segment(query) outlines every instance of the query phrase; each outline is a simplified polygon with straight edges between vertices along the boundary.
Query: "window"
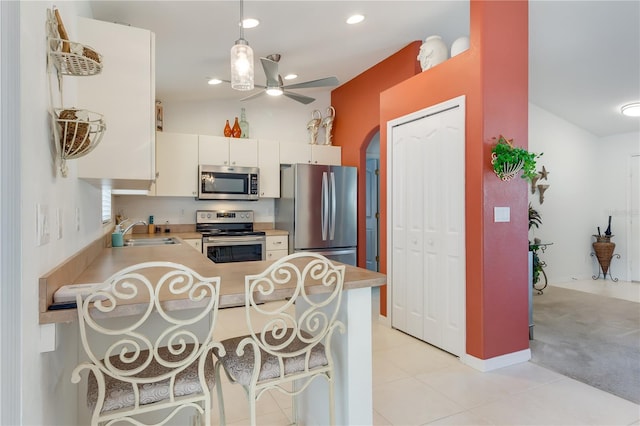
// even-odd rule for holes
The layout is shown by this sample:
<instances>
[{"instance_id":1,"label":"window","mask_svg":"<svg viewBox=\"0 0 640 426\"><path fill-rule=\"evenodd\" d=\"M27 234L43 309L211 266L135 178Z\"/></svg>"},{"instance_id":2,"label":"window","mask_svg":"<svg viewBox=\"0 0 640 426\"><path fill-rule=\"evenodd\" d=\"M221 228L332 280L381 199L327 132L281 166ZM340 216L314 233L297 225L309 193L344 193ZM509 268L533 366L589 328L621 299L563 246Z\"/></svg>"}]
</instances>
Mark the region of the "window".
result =
<instances>
[{"instance_id":1,"label":"window","mask_svg":"<svg viewBox=\"0 0 640 426\"><path fill-rule=\"evenodd\" d=\"M102 188L102 223L105 224L111 222L112 210L112 204L111 206L112 197L111 188Z\"/></svg>"}]
</instances>

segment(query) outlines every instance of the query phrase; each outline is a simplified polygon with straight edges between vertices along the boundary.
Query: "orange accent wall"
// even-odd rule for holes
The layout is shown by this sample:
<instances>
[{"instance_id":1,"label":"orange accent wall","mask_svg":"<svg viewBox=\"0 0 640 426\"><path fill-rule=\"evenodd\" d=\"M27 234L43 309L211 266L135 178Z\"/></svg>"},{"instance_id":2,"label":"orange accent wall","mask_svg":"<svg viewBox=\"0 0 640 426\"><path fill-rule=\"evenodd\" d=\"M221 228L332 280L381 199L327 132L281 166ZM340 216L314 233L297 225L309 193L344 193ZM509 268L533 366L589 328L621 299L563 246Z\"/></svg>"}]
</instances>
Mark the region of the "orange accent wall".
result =
<instances>
[{"instance_id":1,"label":"orange accent wall","mask_svg":"<svg viewBox=\"0 0 640 426\"><path fill-rule=\"evenodd\" d=\"M490 163L492 137L502 134L514 140L515 145L527 148L528 117L528 1L493 1L471 0L470 49L424 72L420 72L416 57L420 42L416 42L386 60L332 92L332 103L341 121L336 123L334 137L343 150L343 164L356 165L364 171L364 152L371 136L379 125L381 146L380 202L381 208L380 230L381 272L387 272L386 164L387 135L386 122L461 95L466 95L466 186L465 191L466 213L466 352L480 360L528 349L528 283L527 260L528 245L527 186L522 178L503 183L493 173ZM401 57L418 70L417 74L399 82L394 71ZM511 221L507 223L493 223L493 210L495 206L511 207ZM364 173L359 173L359 212L364 211ZM361 231L359 237L359 265L364 265L365 238ZM386 314L386 291L381 291L381 313ZM372 109L379 93L379 120ZM359 214L359 229L364 230L364 215ZM411 48L416 50L410 54L405 50ZM388 81L385 71L390 73Z\"/></svg>"},{"instance_id":2,"label":"orange accent wall","mask_svg":"<svg viewBox=\"0 0 640 426\"><path fill-rule=\"evenodd\" d=\"M336 145L342 146L342 165L358 166L358 265L362 267L366 266L366 218L364 214L366 198L365 188L366 182L365 168L366 150L371 139L380 129L381 124L380 115L380 93L396 84L400 83L421 72L420 63L416 60L422 41L414 41L399 51L331 92L331 102L336 110L336 117L334 123L334 140ZM381 288L381 313L386 316L386 285ZM380 207L383 211L384 207L381 200ZM381 251L384 246L381 241Z\"/></svg>"}]
</instances>

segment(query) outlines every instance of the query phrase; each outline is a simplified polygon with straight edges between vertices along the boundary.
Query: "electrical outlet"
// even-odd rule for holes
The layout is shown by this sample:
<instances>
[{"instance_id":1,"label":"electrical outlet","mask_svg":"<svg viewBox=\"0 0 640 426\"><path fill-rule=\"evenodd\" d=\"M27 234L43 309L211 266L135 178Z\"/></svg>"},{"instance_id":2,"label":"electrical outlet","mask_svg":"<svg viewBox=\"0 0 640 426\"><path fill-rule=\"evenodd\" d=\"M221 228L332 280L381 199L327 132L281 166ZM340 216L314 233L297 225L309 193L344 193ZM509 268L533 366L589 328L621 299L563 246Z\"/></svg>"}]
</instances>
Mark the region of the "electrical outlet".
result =
<instances>
[{"instance_id":1,"label":"electrical outlet","mask_svg":"<svg viewBox=\"0 0 640 426\"><path fill-rule=\"evenodd\" d=\"M50 230L49 217L48 206L46 205L36 204L36 241L37 247L48 243L50 238Z\"/></svg>"},{"instance_id":2,"label":"electrical outlet","mask_svg":"<svg viewBox=\"0 0 640 426\"><path fill-rule=\"evenodd\" d=\"M63 235L63 218L62 209L60 208L56 208L56 237L58 240L62 239Z\"/></svg>"}]
</instances>

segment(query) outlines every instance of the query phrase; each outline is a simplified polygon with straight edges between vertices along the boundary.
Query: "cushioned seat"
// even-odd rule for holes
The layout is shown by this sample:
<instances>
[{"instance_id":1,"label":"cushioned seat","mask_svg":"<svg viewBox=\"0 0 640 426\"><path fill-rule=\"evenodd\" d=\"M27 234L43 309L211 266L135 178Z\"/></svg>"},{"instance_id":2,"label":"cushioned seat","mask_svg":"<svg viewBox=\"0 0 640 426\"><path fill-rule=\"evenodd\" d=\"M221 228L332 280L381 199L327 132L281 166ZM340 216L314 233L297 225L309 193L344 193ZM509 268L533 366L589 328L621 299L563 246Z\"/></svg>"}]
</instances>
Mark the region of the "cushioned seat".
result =
<instances>
[{"instance_id":1,"label":"cushioned seat","mask_svg":"<svg viewBox=\"0 0 640 426\"><path fill-rule=\"evenodd\" d=\"M86 357L73 371L71 379L73 383L80 383L82 371L87 371L87 402L91 415L91 425L122 423L143 425L147 422L157 424L159 414L165 417L159 423L164 424L180 412L187 411L191 424L211 425L211 391L215 385L214 348L222 349L221 345L213 340L214 325L217 317L220 288L220 277L203 277L186 266L169 262L145 262L122 269L85 295L78 293L76 298L80 337ZM167 296L181 300L189 309L178 311L167 310L164 301Z\"/></svg>"},{"instance_id":2,"label":"cushioned seat","mask_svg":"<svg viewBox=\"0 0 640 426\"><path fill-rule=\"evenodd\" d=\"M225 369L239 384L246 386L250 384L253 371L254 362L253 346L247 346L242 356L238 356L235 352L241 341L251 335L246 335L224 340L220 343L225 347L226 355L218 358ZM278 357L261 349L261 365L258 382L279 378L281 374ZM284 376L304 372L306 367L304 353L296 356L283 358ZM311 350L308 366L309 370L328 365L324 345L318 343ZM282 352L296 352L303 348L306 344L296 337ZM267 341L272 345L278 344L275 338L268 335ZM289 328L286 333L286 338L290 337L294 330ZM303 336L310 338L308 333L303 332Z\"/></svg>"},{"instance_id":3,"label":"cushioned seat","mask_svg":"<svg viewBox=\"0 0 640 426\"><path fill-rule=\"evenodd\" d=\"M102 411L103 412L135 406L135 396L132 384L107 375L105 375L105 396ZM198 376L198 361L197 359L186 368L176 375L174 393L176 397L198 394L203 392ZM139 387L140 396L139 397L140 405L150 404L169 399L171 395L168 378L162 381L144 384ZM133 377L157 377L170 372L170 368L162 365L153 359L149 366ZM119 356L110 356L110 361L116 368L125 370L139 367L148 356L149 350L144 350L134 362L127 364L121 361ZM88 379L87 404L92 412L98 400L98 383L94 374L90 373ZM213 389L215 385L213 362L206 362L205 367L205 377L209 390ZM184 357L173 355L168 351L167 347L161 347L158 351L160 357L171 362L179 361ZM192 351L193 345L189 344L187 351ZM210 350L209 357L213 356Z\"/></svg>"}]
</instances>

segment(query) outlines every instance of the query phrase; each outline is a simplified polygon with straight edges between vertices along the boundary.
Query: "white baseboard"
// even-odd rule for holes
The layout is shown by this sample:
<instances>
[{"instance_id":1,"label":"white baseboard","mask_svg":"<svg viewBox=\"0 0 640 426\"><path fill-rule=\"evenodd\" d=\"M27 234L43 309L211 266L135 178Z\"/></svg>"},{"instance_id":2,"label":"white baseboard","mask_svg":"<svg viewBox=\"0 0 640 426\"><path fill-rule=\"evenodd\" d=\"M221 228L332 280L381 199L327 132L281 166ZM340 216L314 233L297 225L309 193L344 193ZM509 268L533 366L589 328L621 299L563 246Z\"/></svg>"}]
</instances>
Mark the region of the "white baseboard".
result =
<instances>
[{"instance_id":1,"label":"white baseboard","mask_svg":"<svg viewBox=\"0 0 640 426\"><path fill-rule=\"evenodd\" d=\"M391 327L391 320L390 316L386 316L380 315L378 317L378 323L382 324L386 326Z\"/></svg>"},{"instance_id":2,"label":"white baseboard","mask_svg":"<svg viewBox=\"0 0 640 426\"><path fill-rule=\"evenodd\" d=\"M484 372L490 371L516 364L529 361L531 358L531 353L530 349L520 351L511 353L488 359L480 359L468 354L465 354L460 357L461 362L477 370Z\"/></svg>"}]
</instances>

